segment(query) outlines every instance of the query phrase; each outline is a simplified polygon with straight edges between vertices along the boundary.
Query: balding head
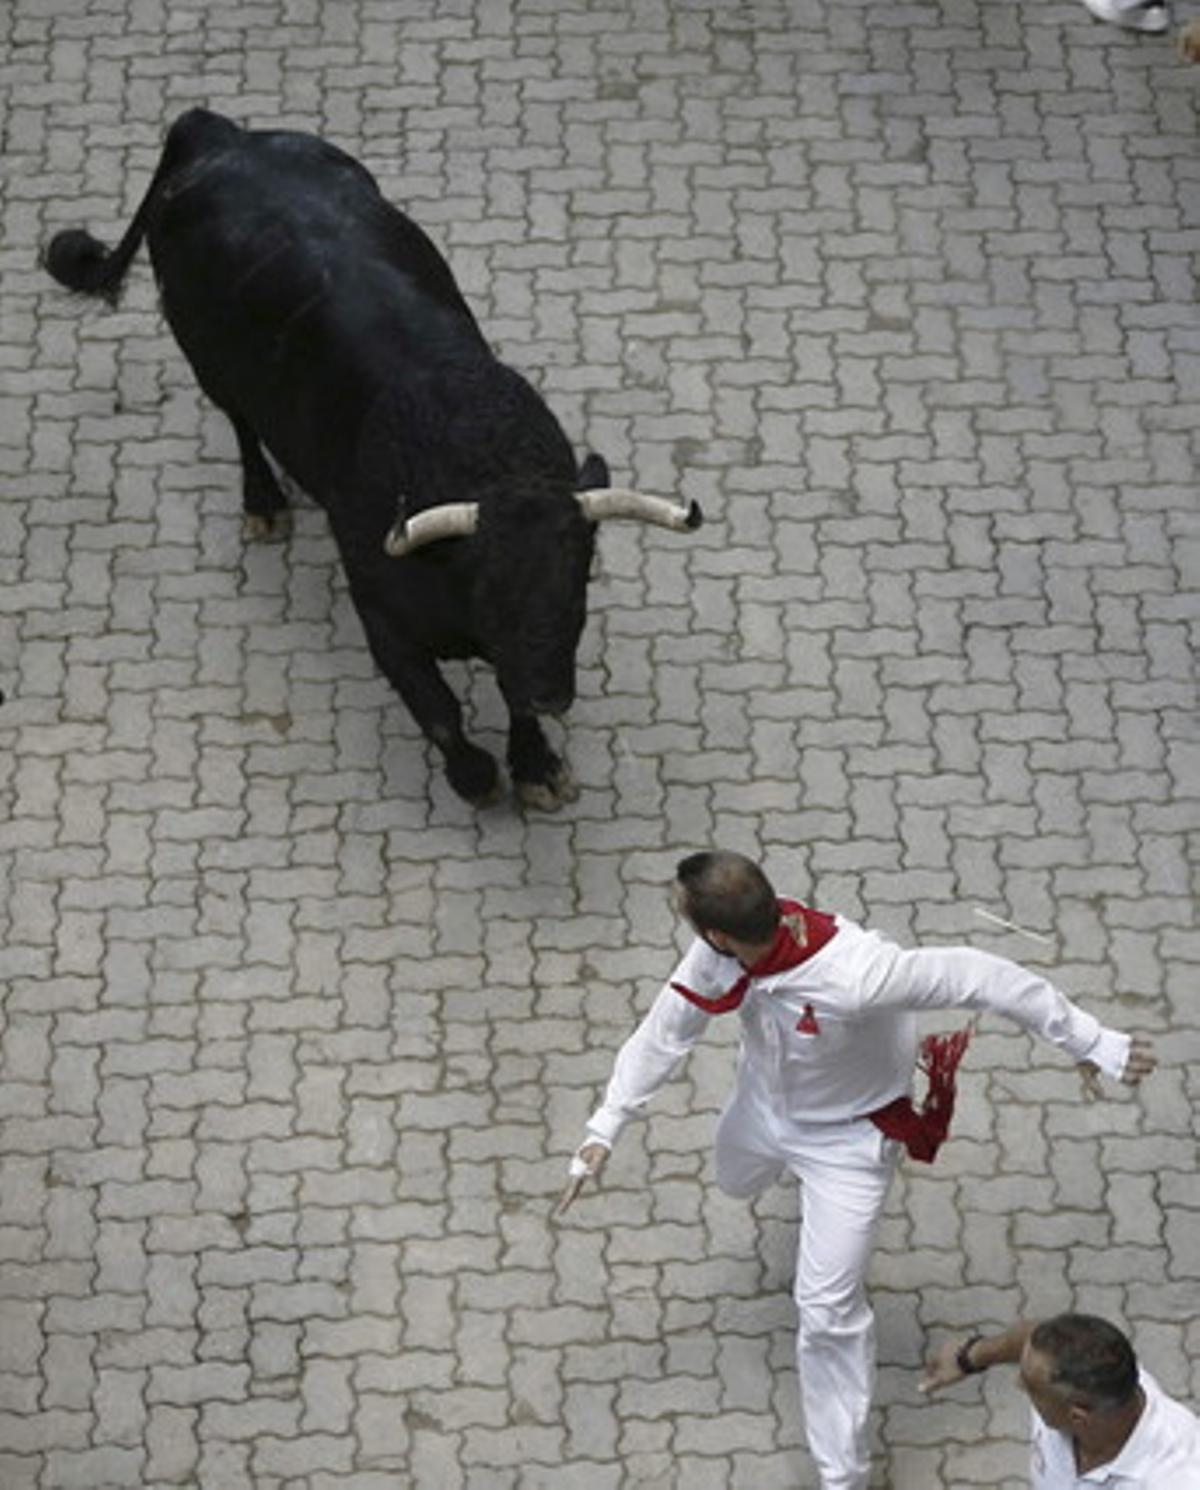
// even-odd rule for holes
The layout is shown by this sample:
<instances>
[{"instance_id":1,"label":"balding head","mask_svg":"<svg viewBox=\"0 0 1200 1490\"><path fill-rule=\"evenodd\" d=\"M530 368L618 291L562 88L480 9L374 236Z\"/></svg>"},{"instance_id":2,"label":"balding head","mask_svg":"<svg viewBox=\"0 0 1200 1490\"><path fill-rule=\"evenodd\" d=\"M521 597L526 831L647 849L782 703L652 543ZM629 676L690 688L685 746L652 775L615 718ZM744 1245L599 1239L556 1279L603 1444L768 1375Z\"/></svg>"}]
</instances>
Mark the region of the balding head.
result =
<instances>
[{"instance_id":1,"label":"balding head","mask_svg":"<svg viewBox=\"0 0 1200 1490\"><path fill-rule=\"evenodd\" d=\"M1032 1332L1026 1349L1030 1361L1041 1365L1045 1386L1065 1404L1081 1406L1093 1412L1106 1413L1123 1410L1137 1397L1138 1367L1134 1350L1123 1332L1107 1321L1091 1315L1065 1313L1040 1323Z\"/></svg>"},{"instance_id":2,"label":"balding head","mask_svg":"<svg viewBox=\"0 0 1200 1490\"><path fill-rule=\"evenodd\" d=\"M698 932L720 932L749 944L765 944L773 939L779 923L779 912L774 889L760 868L751 860L740 854L727 851L695 853L679 862L676 872L678 909Z\"/></svg>"}]
</instances>

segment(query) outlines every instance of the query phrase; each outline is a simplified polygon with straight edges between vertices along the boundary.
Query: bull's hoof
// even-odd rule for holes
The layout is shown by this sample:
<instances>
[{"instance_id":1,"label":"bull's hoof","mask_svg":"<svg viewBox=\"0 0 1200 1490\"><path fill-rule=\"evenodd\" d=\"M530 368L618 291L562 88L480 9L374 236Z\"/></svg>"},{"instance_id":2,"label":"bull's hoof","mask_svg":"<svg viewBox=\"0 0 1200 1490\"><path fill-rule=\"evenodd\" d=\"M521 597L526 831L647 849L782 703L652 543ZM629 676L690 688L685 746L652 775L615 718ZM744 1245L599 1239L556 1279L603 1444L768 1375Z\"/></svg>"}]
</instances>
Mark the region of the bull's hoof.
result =
<instances>
[{"instance_id":1,"label":"bull's hoof","mask_svg":"<svg viewBox=\"0 0 1200 1490\"><path fill-rule=\"evenodd\" d=\"M580 789L565 767L554 773L549 780L541 782L523 781L514 781L514 790L518 800L524 807L544 811L553 811L568 803L578 800Z\"/></svg>"},{"instance_id":2,"label":"bull's hoof","mask_svg":"<svg viewBox=\"0 0 1200 1490\"><path fill-rule=\"evenodd\" d=\"M502 796L502 784L496 763L485 750L463 743L447 761L447 779L454 792L473 806L479 808L494 805Z\"/></svg>"},{"instance_id":3,"label":"bull's hoof","mask_svg":"<svg viewBox=\"0 0 1200 1490\"><path fill-rule=\"evenodd\" d=\"M505 795L501 781L497 778L495 784L490 788L479 794L463 797L473 808L482 810L496 806L502 801Z\"/></svg>"},{"instance_id":4,"label":"bull's hoof","mask_svg":"<svg viewBox=\"0 0 1200 1490\"><path fill-rule=\"evenodd\" d=\"M292 528L290 512L285 508L272 513L244 513L242 521L242 536L246 542L280 542L290 535Z\"/></svg>"}]
</instances>

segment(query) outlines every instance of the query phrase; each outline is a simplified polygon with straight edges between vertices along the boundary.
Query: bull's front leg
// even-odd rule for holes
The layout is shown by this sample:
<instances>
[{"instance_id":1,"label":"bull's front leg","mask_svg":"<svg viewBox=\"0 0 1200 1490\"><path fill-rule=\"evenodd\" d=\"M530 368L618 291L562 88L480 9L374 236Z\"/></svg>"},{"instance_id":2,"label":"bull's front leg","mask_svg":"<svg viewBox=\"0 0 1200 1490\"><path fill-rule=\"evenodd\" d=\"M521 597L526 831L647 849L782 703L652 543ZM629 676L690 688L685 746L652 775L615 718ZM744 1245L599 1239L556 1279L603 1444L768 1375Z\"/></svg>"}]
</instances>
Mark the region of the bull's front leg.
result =
<instances>
[{"instance_id":1,"label":"bull's front leg","mask_svg":"<svg viewBox=\"0 0 1200 1490\"><path fill-rule=\"evenodd\" d=\"M491 754L467 741L463 731L461 707L443 678L435 660L430 655L398 642L391 626L376 612L360 606L359 611L372 655L384 675L406 705L426 738L442 752L449 784L457 794L476 806L489 806L500 794L499 770Z\"/></svg>"},{"instance_id":2,"label":"bull's front leg","mask_svg":"<svg viewBox=\"0 0 1200 1490\"><path fill-rule=\"evenodd\" d=\"M579 788L573 779L565 762L552 750L536 717L531 714L511 713L508 745L508 761L514 792L523 805L544 810L552 810L579 797Z\"/></svg>"},{"instance_id":3,"label":"bull's front leg","mask_svg":"<svg viewBox=\"0 0 1200 1490\"><path fill-rule=\"evenodd\" d=\"M460 796L476 807L488 806L499 799L501 788L498 766L490 754L467 739L463 731L460 705L444 681L435 662L421 658L419 665L409 662L398 674L388 673L389 680L403 699L424 734L442 753L449 785Z\"/></svg>"}]
</instances>

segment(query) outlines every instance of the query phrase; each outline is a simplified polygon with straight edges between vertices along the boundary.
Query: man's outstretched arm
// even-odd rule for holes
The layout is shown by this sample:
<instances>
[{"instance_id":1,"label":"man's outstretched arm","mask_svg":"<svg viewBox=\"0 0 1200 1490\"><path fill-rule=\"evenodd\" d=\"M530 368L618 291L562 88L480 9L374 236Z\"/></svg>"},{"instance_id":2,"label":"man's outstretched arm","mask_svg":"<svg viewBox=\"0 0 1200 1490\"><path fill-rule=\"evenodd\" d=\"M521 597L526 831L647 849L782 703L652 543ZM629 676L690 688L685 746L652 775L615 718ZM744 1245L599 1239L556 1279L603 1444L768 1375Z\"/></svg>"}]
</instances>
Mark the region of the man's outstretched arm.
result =
<instances>
[{"instance_id":1,"label":"man's outstretched arm","mask_svg":"<svg viewBox=\"0 0 1200 1490\"><path fill-rule=\"evenodd\" d=\"M920 1009L958 1007L990 1011L1008 1017L1030 1033L1058 1047L1081 1067L1091 1092L1098 1090L1097 1072L1136 1086L1157 1064L1151 1041L1104 1026L1043 976L1005 958L967 947L929 947L905 951L881 938L864 947L862 990L864 1012L885 1007Z\"/></svg>"},{"instance_id":2,"label":"man's outstretched arm","mask_svg":"<svg viewBox=\"0 0 1200 1490\"><path fill-rule=\"evenodd\" d=\"M711 1016L687 1001L669 985L661 991L647 1015L619 1051L603 1101L587 1122L585 1139L570 1161L568 1182L555 1208L556 1216L564 1214L590 1180L597 1179L620 1132L666 1082L704 1032Z\"/></svg>"},{"instance_id":3,"label":"man's outstretched arm","mask_svg":"<svg viewBox=\"0 0 1200 1490\"><path fill-rule=\"evenodd\" d=\"M995 1334L952 1338L946 1341L928 1358L918 1389L925 1394L953 1384L970 1375L977 1374L996 1364L1014 1364L1019 1361L1026 1344L1036 1325L1034 1321L1018 1320L1005 1331Z\"/></svg>"}]
</instances>

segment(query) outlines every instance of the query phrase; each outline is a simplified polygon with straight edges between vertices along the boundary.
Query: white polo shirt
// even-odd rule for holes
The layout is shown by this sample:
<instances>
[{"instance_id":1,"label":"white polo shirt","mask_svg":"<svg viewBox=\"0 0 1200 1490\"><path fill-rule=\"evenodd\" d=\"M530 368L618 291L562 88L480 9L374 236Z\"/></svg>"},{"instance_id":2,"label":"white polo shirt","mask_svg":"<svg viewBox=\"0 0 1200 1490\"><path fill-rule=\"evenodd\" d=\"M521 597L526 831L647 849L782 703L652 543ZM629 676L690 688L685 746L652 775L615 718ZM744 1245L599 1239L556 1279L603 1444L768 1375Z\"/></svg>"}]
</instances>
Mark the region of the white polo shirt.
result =
<instances>
[{"instance_id":1,"label":"white polo shirt","mask_svg":"<svg viewBox=\"0 0 1200 1490\"><path fill-rule=\"evenodd\" d=\"M1071 1436L1047 1426L1036 1412L1032 1412L1031 1490L1200 1490L1200 1421L1188 1408L1168 1397L1146 1371L1140 1370L1139 1381L1147 1402L1132 1434L1114 1459L1081 1475L1077 1468Z\"/></svg>"}]
</instances>

